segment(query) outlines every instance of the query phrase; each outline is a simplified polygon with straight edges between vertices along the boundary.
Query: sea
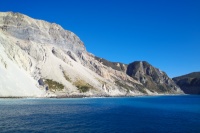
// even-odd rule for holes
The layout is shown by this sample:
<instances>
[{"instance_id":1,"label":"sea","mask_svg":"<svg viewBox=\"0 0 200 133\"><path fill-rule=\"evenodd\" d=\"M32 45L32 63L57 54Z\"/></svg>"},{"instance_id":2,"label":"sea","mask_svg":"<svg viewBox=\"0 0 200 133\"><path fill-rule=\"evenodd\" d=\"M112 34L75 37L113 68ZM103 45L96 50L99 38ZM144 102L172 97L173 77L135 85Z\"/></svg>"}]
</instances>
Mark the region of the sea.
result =
<instances>
[{"instance_id":1,"label":"sea","mask_svg":"<svg viewBox=\"0 0 200 133\"><path fill-rule=\"evenodd\" d=\"M130 97L102 98L62 98L58 99L54 98L36 99L29 98L7 99L0 99L0 133L200 133L200 95L175 95L171 96L152 96Z\"/></svg>"}]
</instances>

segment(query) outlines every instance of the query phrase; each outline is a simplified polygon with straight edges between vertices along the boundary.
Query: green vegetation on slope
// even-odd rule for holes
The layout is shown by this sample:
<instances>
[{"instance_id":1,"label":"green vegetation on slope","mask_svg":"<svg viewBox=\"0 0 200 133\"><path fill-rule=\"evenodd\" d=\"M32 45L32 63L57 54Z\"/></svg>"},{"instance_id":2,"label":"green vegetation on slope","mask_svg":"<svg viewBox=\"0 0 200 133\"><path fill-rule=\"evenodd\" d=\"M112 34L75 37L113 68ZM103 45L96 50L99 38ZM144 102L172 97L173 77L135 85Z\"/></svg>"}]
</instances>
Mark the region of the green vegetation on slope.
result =
<instances>
[{"instance_id":1,"label":"green vegetation on slope","mask_svg":"<svg viewBox=\"0 0 200 133\"><path fill-rule=\"evenodd\" d=\"M93 87L89 84L82 80L77 80L79 81L74 82L74 84L78 89L81 93L84 93L90 90L91 89L93 89Z\"/></svg>"},{"instance_id":2,"label":"green vegetation on slope","mask_svg":"<svg viewBox=\"0 0 200 133\"><path fill-rule=\"evenodd\" d=\"M45 79L44 83L45 82L47 84L50 91L62 91L64 89L64 85L61 84L55 81L49 79Z\"/></svg>"}]
</instances>

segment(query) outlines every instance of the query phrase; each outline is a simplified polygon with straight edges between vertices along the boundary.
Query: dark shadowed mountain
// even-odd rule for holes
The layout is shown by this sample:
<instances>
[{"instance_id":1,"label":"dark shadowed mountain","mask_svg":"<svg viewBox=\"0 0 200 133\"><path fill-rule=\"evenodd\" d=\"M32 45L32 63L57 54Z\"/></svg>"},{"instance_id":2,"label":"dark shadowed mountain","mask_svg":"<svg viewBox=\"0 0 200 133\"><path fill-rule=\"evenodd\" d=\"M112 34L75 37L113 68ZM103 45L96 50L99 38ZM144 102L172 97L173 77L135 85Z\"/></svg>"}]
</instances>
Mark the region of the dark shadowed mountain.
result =
<instances>
[{"instance_id":1,"label":"dark shadowed mountain","mask_svg":"<svg viewBox=\"0 0 200 133\"><path fill-rule=\"evenodd\" d=\"M185 92L183 93L190 94L200 94L200 72L195 72L181 76L173 78L173 79L180 88Z\"/></svg>"}]
</instances>

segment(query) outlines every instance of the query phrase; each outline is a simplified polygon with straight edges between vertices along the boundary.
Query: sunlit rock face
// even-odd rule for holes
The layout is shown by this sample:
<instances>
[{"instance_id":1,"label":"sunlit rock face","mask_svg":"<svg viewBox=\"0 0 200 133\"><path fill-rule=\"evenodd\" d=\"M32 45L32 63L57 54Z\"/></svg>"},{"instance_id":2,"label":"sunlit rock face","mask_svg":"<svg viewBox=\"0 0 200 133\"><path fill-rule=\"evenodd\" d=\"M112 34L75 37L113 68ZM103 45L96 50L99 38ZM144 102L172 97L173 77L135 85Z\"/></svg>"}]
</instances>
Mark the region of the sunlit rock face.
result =
<instances>
[{"instance_id":1,"label":"sunlit rock face","mask_svg":"<svg viewBox=\"0 0 200 133\"><path fill-rule=\"evenodd\" d=\"M126 96L159 94L180 93L180 89L176 87L172 80L168 78L166 74L156 69L152 66L146 68L144 64L137 69L130 64L128 65L121 63L113 63L87 52L83 42L73 33L64 29L59 25L40 20L34 19L20 13L6 12L0 12L0 73L1 71L0 80L0 97L54 97L99 96ZM151 87L147 82L153 84ZM164 90L161 86L159 85L164 86Z\"/></svg>"},{"instance_id":2,"label":"sunlit rock face","mask_svg":"<svg viewBox=\"0 0 200 133\"><path fill-rule=\"evenodd\" d=\"M61 26L54 23L49 23L45 21L37 20L31 18L27 16L17 13L7 12L9 13L0 13L0 26L1 30L6 32L10 35L18 39L19 39L27 41L32 41L36 43L42 43L40 44L46 43L47 45L47 43L58 46L63 49L67 49L71 50L76 53L80 53L86 50L85 49L83 42L72 32L63 29Z\"/></svg>"}]
</instances>

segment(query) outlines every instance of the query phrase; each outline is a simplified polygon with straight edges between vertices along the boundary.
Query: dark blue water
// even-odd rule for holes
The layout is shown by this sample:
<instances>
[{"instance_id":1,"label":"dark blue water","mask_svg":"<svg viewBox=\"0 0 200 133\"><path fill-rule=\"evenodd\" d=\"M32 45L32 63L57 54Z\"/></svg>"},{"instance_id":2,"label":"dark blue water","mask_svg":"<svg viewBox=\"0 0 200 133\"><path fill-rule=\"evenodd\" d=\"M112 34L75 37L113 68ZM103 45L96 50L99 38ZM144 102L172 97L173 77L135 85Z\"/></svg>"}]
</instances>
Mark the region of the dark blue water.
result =
<instances>
[{"instance_id":1,"label":"dark blue water","mask_svg":"<svg viewBox=\"0 0 200 133\"><path fill-rule=\"evenodd\" d=\"M133 132L140 133L144 133L148 132L153 133L196 133L200 132L200 96L154 96L150 97L143 97L121 98L100 98L54 99L0 99L0 133L9 132L7 133L24 132L55 132L64 133L68 132L71 133L75 132L80 133L105 133L109 132L116 133L129 133Z\"/></svg>"}]
</instances>

